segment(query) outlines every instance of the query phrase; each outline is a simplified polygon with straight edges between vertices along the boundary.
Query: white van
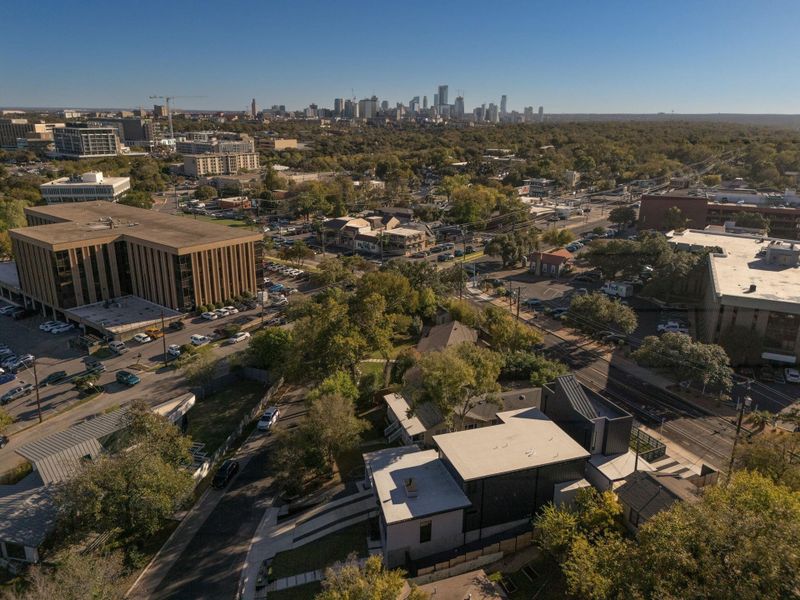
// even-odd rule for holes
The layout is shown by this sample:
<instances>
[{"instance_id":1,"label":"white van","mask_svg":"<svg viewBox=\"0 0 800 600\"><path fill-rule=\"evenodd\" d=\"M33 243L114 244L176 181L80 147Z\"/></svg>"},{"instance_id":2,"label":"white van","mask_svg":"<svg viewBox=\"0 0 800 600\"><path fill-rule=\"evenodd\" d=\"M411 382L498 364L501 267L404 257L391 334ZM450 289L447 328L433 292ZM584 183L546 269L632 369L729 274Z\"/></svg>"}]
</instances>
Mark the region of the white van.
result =
<instances>
[{"instance_id":1,"label":"white van","mask_svg":"<svg viewBox=\"0 0 800 600\"><path fill-rule=\"evenodd\" d=\"M126 347L124 342L120 341L113 341L109 343L109 348L114 352L118 354L123 354L128 351L128 348Z\"/></svg>"}]
</instances>

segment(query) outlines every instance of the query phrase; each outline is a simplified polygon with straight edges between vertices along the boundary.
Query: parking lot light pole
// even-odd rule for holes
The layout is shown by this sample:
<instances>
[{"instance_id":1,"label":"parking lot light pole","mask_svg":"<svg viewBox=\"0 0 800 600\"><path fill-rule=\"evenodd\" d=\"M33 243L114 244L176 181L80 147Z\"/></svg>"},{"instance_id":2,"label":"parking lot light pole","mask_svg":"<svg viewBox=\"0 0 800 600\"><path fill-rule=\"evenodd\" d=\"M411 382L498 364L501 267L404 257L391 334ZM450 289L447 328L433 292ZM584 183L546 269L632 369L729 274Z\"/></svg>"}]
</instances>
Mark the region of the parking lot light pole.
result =
<instances>
[{"instance_id":1,"label":"parking lot light pole","mask_svg":"<svg viewBox=\"0 0 800 600\"><path fill-rule=\"evenodd\" d=\"M37 370L36 365L36 359L34 359L33 364L33 368L34 380L36 399L38 419L39 423L43 422L42 416L40 400L40 394L39 387Z\"/></svg>"},{"instance_id":2,"label":"parking lot light pole","mask_svg":"<svg viewBox=\"0 0 800 600\"><path fill-rule=\"evenodd\" d=\"M164 368L168 367L167 366L167 354L166 331L164 313L162 309L161 314L162 337L163 345L163 354L164 358L163 360Z\"/></svg>"}]
</instances>

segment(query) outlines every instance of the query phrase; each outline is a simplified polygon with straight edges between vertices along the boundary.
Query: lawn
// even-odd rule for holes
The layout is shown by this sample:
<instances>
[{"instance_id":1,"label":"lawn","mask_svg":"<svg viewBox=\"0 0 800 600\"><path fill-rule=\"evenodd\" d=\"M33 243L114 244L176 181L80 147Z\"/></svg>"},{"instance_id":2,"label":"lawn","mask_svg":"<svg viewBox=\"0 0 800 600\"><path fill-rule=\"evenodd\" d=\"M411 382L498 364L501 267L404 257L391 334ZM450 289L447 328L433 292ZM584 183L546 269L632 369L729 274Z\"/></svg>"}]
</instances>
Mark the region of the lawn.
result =
<instances>
[{"instance_id":1,"label":"lawn","mask_svg":"<svg viewBox=\"0 0 800 600\"><path fill-rule=\"evenodd\" d=\"M269 600L313 600L317 594L321 591L322 587L320 582L315 582L279 591L272 591L268 593Z\"/></svg>"},{"instance_id":2,"label":"lawn","mask_svg":"<svg viewBox=\"0 0 800 600\"><path fill-rule=\"evenodd\" d=\"M279 553L275 556L272 565L272 577L277 579L327 567L338 561L343 561L352 553L356 553L360 557L366 557L368 553L367 544L368 524L366 521L335 532L315 541L294 549Z\"/></svg>"},{"instance_id":3,"label":"lawn","mask_svg":"<svg viewBox=\"0 0 800 600\"><path fill-rule=\"evenodd\" d=\"M260 401L266 391L264 385L254 381L244 380L224 390L197 401L187 414L189 424L188 433L194 441L205 443L205 451L210 454L220 447L245 415Z\"/></svg>"},{"instance_id":4,"label":"lawn","mask_svg":"<svg viewBox=\"0 0 800 600\"><path fill-rule=\"evenodd\" d=\"M201 220L212 223L234 227L251 227L244 220L228 219L219 219L212 216L204 215L187 214L180 212L176 214L190 218L194 218L197 220Z\"/></svg>"},{"instance_id":5,"label":"lawn","mask_svg":"<svg viewBox=\"0 0 800 600\"><path fill-rule=\"evenodd\" d=\"M418 341L416 337L407 335L405 336L397 336L392 339L392 347L389 353L390 358L395 359L402 351L415 346ZM384 358L379 352L376 351L369 354L369 358Z\"/></svg>"}]
</instances>

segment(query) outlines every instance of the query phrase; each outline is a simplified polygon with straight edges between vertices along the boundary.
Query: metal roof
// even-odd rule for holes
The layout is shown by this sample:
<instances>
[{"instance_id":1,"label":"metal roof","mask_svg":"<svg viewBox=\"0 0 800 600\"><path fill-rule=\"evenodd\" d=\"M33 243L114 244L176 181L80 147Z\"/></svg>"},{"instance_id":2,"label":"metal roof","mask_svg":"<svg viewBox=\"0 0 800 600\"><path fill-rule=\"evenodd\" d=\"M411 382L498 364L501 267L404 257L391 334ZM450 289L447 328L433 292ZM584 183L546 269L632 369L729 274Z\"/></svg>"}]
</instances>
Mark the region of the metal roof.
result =
<instances>
[{"instance_id":1,"label":"metal roof","mask_svg":"<svg viewBox=\"0 0 800 600\"><path fill-rule=\"evenodd\" d=\"M556 379L556 385L560 387L573 408L587 419L597 419L599 415L593 404L586 395L582 387L573 374L559 376Z\"/></svg>"},{"instance_id":2,"label":"metal roof","mask_svg":"<svg viewBox=\"0 0 800 600\"><path fill-rule=\"evenodd\" d=\"M668 509L671 505L680 500L689 501L696 501L699 497L694 493L697 489L689 480L681 478L673 474L660 474L642 471L638 471L630 476L625 483L615 490L620 502L638 512L645 521L661 511Z\"/></svg>"},{"instance_id":3,"label":"metal roof","mask_svg":"<svg viewBox=\"0 0 800 600\"><path fill-rule=\"evenodd\" d=\"M72 476L86 457L95 458L102 450L98 440L125 427L127 423L128 408L123 408L80 423L65 430L24 445L17 449L17 453L32 462L45 484L60 482Z\"/></svg>"}]
</instances>

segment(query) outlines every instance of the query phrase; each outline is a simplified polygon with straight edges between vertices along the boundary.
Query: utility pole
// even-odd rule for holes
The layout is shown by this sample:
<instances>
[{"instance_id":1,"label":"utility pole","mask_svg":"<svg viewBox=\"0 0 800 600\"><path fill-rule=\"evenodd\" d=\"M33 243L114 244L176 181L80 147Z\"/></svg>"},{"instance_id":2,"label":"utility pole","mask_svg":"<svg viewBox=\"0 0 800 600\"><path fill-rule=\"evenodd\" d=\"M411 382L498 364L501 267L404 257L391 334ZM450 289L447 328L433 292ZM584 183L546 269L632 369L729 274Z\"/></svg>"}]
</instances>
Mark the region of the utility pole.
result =
<instances>
[{"instance_id":1,"label":"utility pole","mask_svg":"<svg viewBox=\"0 0 800 600\"><path fill-rule=\"evenodd\" d=\"M745 408L749 408L752 403L752 398L746 395L742 402L739 403L739 412L738 416L735 436L731 452L727 476L727 480L730 480L732 474L736 449L740 433Z\"/></svg>"},{"instance_id":2,"label":"utility pole","mask_svg":"<svg viewBox=\"0 0 800 600\"><path fill-rule=\"evenodd\" d=\"M33 367L34 381L36 397L37 410L38 418L38 422L41 424L43 420L42 417L41 407L40 400L40 394L38 378L37 370L36 365L36 359L33 359Z\"/></svg>"},{"instance_id":3,"label":"utility pole","mask_svg":"<svg viewBox=\"0 0 800 600\"><path fill-rule=\"evenodd\" d=\"M521 293L521 287L517 287L517 298L516 317L518 321L520 319L520 315Z\"/></svg>"},{"instance_id":4,"label":"utility pole","mask_svg":"<svg viewBox=\"0 0 800 600\"><path fill-rule=\"evenodd\" d=\"M162 309L161 314L161 327L162 331L163 351L163 362L165 369L167 366L167 354L166 331L164 313Z\"/></svg>"},{"instance_id":5,"label":"utility pole","mask_svg":"<svg viewBox=\"0 0 800 600\"><path fill-rule=\"evenodd\" d=\"M636 430L636 438L635 459L634 472L638 472L638 466L640 451L640 435L641 431L638 427Z\"/></svg>"}]
</instances>

